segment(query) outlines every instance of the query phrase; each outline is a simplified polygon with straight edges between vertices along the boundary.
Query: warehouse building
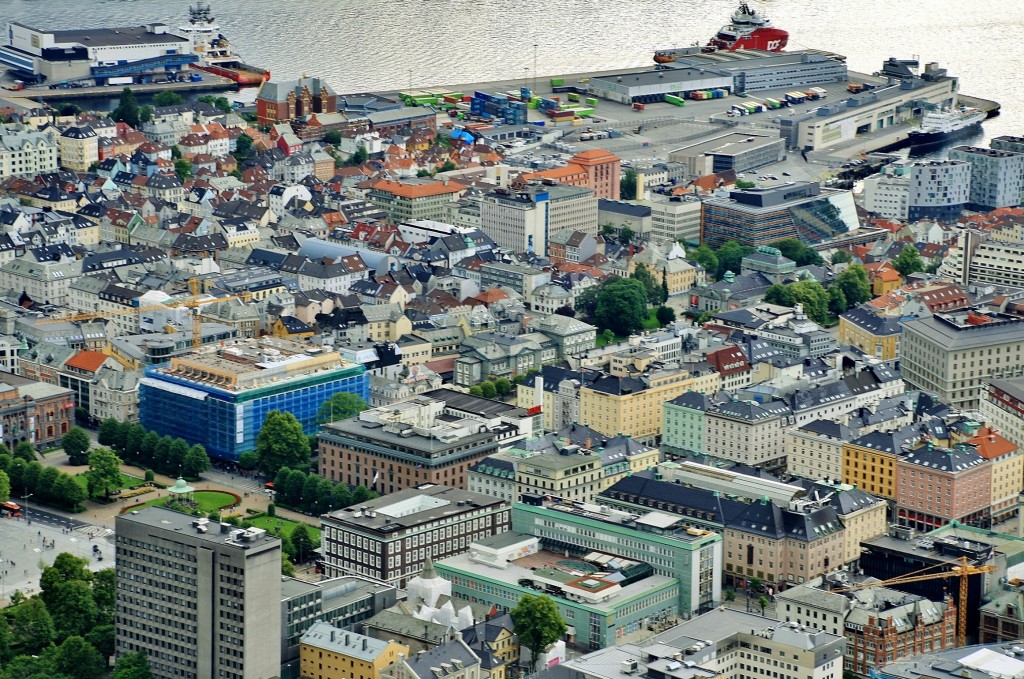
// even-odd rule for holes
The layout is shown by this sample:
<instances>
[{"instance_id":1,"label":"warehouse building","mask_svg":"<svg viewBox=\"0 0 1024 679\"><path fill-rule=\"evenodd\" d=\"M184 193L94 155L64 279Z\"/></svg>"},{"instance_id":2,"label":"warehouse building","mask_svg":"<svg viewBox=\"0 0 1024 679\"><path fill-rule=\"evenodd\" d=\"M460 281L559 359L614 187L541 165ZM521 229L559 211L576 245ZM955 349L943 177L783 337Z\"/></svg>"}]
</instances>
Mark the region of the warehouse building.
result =
<instances>
[{"instance_id":1,"label":"warehouse building","mask_svg":"<svg viewBox=\"0 0 1024 679\"><path fill-rule=\"evenodd\" d=\"M648 103L662 101L665 94L684 95L688 92L700 90L726 89L731 92L748 92L846 81L847 65L839 58L812 50L777 53L754 50L731 51L702 54L697 47L693 53L678 56L672 67L626 74L590 78L591 93L596 96L626 104L635 102Z\"/></svg>"},{"instance_id":2,"label":"warehouse building","mask_svg":"<svg viewBox=\"0 0 1024 679\"><path fill-rule=\"evenodd\" d=\"M762 134L739 132L731 132L724 135L676 149L669 154L669 160L687 165L692 176L700 176L732 170L738 173L783 161L786 157L786 141L779 137Z\"/></svg>"}]
</instances>

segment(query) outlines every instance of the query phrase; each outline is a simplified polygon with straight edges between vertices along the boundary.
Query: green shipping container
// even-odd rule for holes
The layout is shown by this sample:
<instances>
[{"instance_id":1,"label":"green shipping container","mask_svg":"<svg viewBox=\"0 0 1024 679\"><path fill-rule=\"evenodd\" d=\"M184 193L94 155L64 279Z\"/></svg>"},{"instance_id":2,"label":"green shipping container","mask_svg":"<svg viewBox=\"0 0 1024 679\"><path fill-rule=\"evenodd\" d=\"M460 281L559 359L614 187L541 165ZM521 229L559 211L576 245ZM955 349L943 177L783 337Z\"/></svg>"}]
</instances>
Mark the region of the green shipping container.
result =
<instances>
[{"instance_id":1,"label":"green shipping container","mask_svg":"<svg viewBox=\"0 0 1024 679\"><path fill-rule=\"evenodd\" d=\"M550 80L550 85L553 87L561 86L564 85L564 79L562 78L554 78Z\"/></svg>"},{"instance_id":2,"label":"green shipping container","mask_svg":"<svg viewBox=\"0 0 1024 679\"><path fill-rule=\"evenodd\" d=\"M595 107L598 106L598 100L595 98L585 98L585 102L587 105Z\"/></svg>"}]
</instances>

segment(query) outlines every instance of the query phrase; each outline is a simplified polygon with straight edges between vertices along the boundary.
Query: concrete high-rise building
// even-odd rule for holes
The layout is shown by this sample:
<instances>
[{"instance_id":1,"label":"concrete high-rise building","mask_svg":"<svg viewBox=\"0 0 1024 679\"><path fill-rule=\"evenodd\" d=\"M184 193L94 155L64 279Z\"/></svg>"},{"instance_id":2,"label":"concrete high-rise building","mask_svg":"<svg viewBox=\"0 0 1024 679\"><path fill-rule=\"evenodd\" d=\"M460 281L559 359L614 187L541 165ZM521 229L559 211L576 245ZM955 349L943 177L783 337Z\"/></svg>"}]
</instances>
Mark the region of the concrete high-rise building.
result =
<instances>
[{"instance_id":1,"label":"concrete high-rise building","mask_svg":"<svg viewBox=\"0 0 1024 679\"><path fill-rule=\"evenodd\" d=\"M116 653L146 652L154 678L163 679L270 679L280 672L281 600L281 541L258 528L242 529L226 524L213 523L164 508L151 507L119 516L116 521Z\"/></svg>"},{"instance_id":2,"label":"concrete high-rise building","mask_svg":"<svg viewBox=\"0 0 1024 679\"><path fill-rule=\"evenodd\" d=\"M971 183L971 165L967 162L957 160L927 161L928 162L895 163L887 167L885 172L866 179L864 183L864 206L866 210L879 214L887 218L913 222L923 219L931 219L950 222L958 218L969 198Z\"/></svg>"},{"instance_id":3,"label":"concrete high-rise building","mask_svg":"<svg viewBox=\"0 0 1024 679\"><path fill-rule=\"evenodd\" d=\"M598 214L598 199L592 189L566 185L547 180L538 184L533 183L513 189L499 188L485 195L480 204L480 229L500 247L516 252L531 252L543 255L547 252L547 241L550 234L577 231L593 235L597 234Z\"/></svg>"},{"instance_id":4,"label":"concrete high-rise building","mask_svg":"<svg viewBox=\"0 0 1024 679\"><path fill-rule=\"evenodd\" d=\"M950 150L948 155L950 160L970 162L971 170L971 181L968 208L980 210L990 210L1001 207L1011 207L1021 204L1024 193L1024 154L1007 151L977 147L959 146Z\"/></svg>"}]
</instances>

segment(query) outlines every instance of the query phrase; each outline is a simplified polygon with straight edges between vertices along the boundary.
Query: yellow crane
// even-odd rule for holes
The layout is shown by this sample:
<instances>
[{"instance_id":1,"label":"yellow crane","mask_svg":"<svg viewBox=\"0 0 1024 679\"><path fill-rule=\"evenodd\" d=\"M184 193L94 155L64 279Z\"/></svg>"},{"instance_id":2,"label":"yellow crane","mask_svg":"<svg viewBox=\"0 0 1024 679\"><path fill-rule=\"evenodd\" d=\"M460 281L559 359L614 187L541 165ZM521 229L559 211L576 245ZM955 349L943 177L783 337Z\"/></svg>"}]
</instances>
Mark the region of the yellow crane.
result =
<instances>
[{"instance_id":1,"label":"yellow crane","mask_svg":"<svg viewBox=\"0 0 1024 679\"><path fill-rule=\"evenodd\" d=\"M247 302L252 298L250 293L220 297L213 299L199 299L202 292L201 282L196 278L189 278L188 283L191 299L182 300L161 304L150 305L141 307L129 307L102 312L81 313L42 320L41 324L64 322L82 322L116 316L183 307L190 309L192 313L192 345L193 349L199 348L202 344L201 323L199 317L200 306L239 299Z\"/></svg>"},{"instance_id":2,"label":"yellow crane","mask_svg":"<svg viewBox=\"0 0 1024 679\"><path fill-rule=\"evenodd\" d=\"M970 576L984 573L995 572L995 567L986 565L976 566L968 562L968 557L962 556L957 559L933 565L906 575L882 581L851 586L833 591L840 592L856 591L870 588L941 579L959 578L959 598L957 604L958 628L958 648L966 645L968 585ZM957 564L949 571L926 574L920 572L950 564Z\"/></svg>"}]
</instances>

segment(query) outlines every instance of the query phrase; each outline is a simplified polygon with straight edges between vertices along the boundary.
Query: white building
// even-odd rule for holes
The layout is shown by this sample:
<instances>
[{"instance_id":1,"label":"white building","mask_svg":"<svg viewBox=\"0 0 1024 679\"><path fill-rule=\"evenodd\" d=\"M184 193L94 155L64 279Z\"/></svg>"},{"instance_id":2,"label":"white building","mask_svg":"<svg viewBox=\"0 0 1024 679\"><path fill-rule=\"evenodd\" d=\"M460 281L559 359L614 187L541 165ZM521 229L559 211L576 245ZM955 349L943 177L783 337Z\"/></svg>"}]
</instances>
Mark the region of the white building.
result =
<instances>
[{"instance_id":1,"label":"white building","mask_svg":"<svg viewBox=\"0 0 1024 679\"><path fill-rule=\"evenodd\" d=\"M13 176L24 177L32 177L38 174L54 172L58 168L57 157L58 146L51 135L15 125L0 125L0 180Z\"/></svg>"},{"instance_id":2,"label":"white building","mask_svg":"<svg viewBox=\"0 0 1024 679\"><path fill-rule=\"evenodd\" d=\"M867 178L864 182L864 209L890 219L905 221L917 221L923 219L934 219L944 221L955 221L969 199L971 186L971 164L961 160L895 163L887 167L883 173Z\"/></svg>"},{"instance_id":3,"label":"white building","mask_svg":"<svg viewBox=\"0 0 1024 679\"><path fill-rule=\"evenodd\" d=\"M531 252L543 255L547 253L547 235L567 231L580 231L590 234L597 234L598 210L598 199L590 189L545 182L541 184L532 184L520 189L499 188L485 196L480 204L480 229L500 247L515 252Z\"/></svg>"},{"instance_id":4,"label":"white building","mask_svg":"<svg viewBox=\"0 0 1024 679\"><path fill-rule=\"evenodd\" d=\"M1024 154L978 147L959 146L949 150L949 159L970 162L971 170L971 180L969 200L969 207L981 210L989 210L1001 207L1010 207L1020 205L1024 200Z\"/></svg>"}]
</instances>

